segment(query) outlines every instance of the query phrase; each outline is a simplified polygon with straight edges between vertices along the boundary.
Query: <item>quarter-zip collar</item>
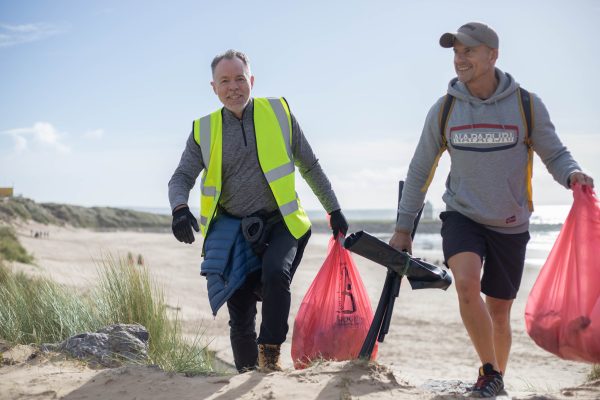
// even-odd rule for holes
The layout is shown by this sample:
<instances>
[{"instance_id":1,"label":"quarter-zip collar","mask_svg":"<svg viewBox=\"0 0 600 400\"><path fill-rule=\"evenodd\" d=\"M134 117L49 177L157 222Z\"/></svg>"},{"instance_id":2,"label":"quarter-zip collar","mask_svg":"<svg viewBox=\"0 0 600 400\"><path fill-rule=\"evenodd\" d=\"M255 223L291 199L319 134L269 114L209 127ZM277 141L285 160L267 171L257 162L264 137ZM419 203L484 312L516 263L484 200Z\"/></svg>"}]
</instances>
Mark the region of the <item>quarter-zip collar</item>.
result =
<instances>
[{"instance_id":1,"label":"quarter-zip collar","mask_svg":"<svg viewBox=\"0 0 600 400\"><path fill-rule=\"evenodd\" d=\"M248 146L247 130L245 127L250 126L246 124L252 124L253 102L252 97L249 102L242 112L242 118L240 119L231 111L224 107L222 113L224 121L233 124L238 124L240 126L244 144L244 148Z\"/></svg>"},{"instance_id":2,"label":"quarter-zip collar","mask_svg":"<svg viewBox=\"0 0 600 400\"><path fill-rule=\"evenodd\" d=\"M233 112L228 109L224 107L223 108L223 115L225 118L225 116L229 118L234 118L239 121L244 121L245 118L253 112L253 98L250 98L249 102L243 110L241 119L236 116Z\"/></svg>"}]
</instances>

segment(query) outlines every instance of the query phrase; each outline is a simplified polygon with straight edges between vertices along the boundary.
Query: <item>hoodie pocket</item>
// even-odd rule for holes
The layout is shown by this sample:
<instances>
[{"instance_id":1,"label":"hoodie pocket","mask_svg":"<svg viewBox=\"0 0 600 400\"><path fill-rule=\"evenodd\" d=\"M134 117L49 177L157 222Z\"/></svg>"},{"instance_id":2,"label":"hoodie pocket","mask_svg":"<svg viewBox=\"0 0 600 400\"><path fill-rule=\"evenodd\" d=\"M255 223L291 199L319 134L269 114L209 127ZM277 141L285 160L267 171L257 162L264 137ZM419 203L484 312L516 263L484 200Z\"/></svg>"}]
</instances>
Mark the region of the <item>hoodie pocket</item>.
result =
<instances>
[{"instance_id":1,"label":"hoodie pocket","mask_svg":"<svg viewBox=\"0 0 600 400\"><path fill-rule=\"evenodd\" d=\"M522 195L518 195L522 187L516 179L506 178L494 183L494 179L472 178L466 178L462 177L448 182L444 200L451 208L480 223L486 225L500 227L508 227L521 225L529 219L529 212L525 204L525 199Z\"/></svg>"}]
</instances>

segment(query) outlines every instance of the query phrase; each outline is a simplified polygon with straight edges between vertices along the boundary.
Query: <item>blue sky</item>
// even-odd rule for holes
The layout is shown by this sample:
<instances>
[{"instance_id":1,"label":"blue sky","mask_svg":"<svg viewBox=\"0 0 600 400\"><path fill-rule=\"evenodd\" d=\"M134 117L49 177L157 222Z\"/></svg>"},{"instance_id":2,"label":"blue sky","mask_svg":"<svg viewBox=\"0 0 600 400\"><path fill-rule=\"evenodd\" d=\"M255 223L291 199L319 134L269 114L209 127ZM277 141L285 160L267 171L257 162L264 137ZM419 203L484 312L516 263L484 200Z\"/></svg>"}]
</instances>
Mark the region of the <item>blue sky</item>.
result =
<instances>
[{"instance_id":1,"label":"blue sky","mask_svg":"<svg viewBox=\"0 0 600 400\"><path fill-rule=\"evenodd\" d=\"M429 107L444 93L448 82L454 75L451 52L437 44L440 35L474 19L493 25L500 37L500 55L497 66L513 75L522 86L542 97L562 139L585 170L600 182L600 118L599 40L600 1L389 1L215 2L193 1L0 1L0 186L14 185L16 192L36 200L88 205L167 207L167 182L177 164L193 120L221 106L210 87L210 62L216 54L233 47L249 54L255 79L254 96L285 96L334 187L343 208L395 208L398 180L404 177ZM565 204L571 202L571 194L554 183L538 158L534 172L534 199L537 204ZM449 157L444 157L427 197L440 208ZM319 209L320 205L305 183L298 190L306 208ZM199 202L197 189L190 196L192 206Z\"/></svg>"}]
</instances>

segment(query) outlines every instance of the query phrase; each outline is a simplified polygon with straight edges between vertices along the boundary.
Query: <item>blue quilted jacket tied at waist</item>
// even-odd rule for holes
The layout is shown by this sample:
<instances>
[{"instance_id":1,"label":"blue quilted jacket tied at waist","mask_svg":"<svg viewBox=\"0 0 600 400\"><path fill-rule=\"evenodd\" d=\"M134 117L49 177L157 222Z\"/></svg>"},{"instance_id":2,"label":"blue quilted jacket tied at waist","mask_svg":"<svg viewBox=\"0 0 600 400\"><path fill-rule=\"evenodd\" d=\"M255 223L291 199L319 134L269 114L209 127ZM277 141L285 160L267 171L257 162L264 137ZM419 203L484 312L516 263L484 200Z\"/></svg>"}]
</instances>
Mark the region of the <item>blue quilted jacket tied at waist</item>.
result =
<instances>
[{"instance_id":1,"label":"blue quilted jacket tied at waist","mask_svg":"<svg viewBox=\"0 0 600 400\"><path fill-rule=\"evenodd\" d=\"M221 214L216 217L212 223L204 244L205 255L201 265L201 275L206 276L209 300L213 315L217 314L218 309L224 304L245 281L248 274L261 268L261 263L243 236L241 228L241 219Z\"/></svg>"}]
</instances>

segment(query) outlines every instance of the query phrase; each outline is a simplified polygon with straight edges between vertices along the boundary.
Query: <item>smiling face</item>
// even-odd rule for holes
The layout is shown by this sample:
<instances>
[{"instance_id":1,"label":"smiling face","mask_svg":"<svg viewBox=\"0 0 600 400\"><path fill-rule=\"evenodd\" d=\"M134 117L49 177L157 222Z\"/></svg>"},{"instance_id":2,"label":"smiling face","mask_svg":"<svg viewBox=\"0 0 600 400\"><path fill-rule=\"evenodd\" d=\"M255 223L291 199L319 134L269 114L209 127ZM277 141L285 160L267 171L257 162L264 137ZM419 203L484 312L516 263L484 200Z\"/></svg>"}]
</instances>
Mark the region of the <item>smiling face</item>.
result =
<instances>
[{"instance_id":1,"label":"smiling face","mask_svg":"<svg viewBox=\"0 0 600 400\"><path fill-rule=\"evenodd\" d=\"M495 81L495 65L498 55L498 50L490 48L484 45L474 46L475 47L467 46L456 40L454 44L454 64L458 79L462 82L466 84L469 89L483 86L487 86Z\"/></svg>"},{"instance_id":2,"label":"smiling face","mask_svg":"<svg viewBox=\"0 0 600 400\"><path fill-rule=\"evenodd\" d=\"M211 84L215 93L226 108L232 112L236 117L241 118L244 109L249 102L251 90L253 86L254 78L250 73L248 66L239 58L235 57L230 59L226 58L222 59L215 67Z\"/></svg>"}]
</instances>

